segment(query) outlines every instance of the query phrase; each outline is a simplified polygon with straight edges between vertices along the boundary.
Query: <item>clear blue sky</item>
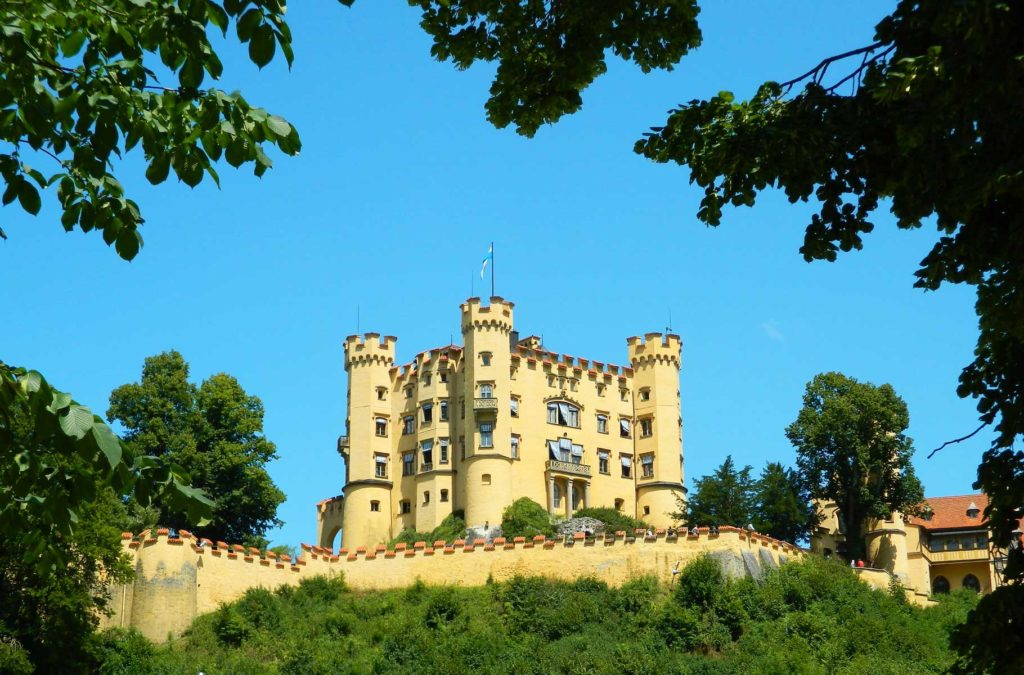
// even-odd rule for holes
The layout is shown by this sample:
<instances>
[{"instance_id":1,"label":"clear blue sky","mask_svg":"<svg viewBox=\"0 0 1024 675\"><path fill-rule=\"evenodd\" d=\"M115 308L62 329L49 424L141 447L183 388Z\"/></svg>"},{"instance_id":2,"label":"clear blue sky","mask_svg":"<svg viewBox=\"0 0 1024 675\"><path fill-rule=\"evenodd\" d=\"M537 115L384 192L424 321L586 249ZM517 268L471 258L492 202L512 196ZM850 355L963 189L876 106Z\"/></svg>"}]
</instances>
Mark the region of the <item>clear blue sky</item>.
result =
<instances>
[{"instance_id":1,"label":"clear blue sky","mask_svg":"<svg viewBox=\"0 0 1024 675\"><path fill-rule=\"evenodd\" d=\"M954 287L928 294L912 288L913 271L936 237L933 229L899 232L884 212L864 251L845 255L836 263L805 264L797 252L810 209L770 193L753 209L726 210L723 226L709 230L694 219L700 195L683 168L655 165L631 153L632 142L675 104L728 89L746 97L763 79L789 79L825 56L863 45L893 2L703 2L704 45L671 73L645 74L618 60L584 95L584 110L528 139L489 126L482 113L492 70L487 65L462 72L432 60L415 12L399 1L364 0L349 10L327 0L289 6L297 60L291 73L279 62L259 73L236 44L225 49L224 89L241 88L251 101L286 117L299 127L305 147L298 158L280 158L263 180L223 166L221 186L147 185L138 158L125 161L122 178L146 216L145 248L133 263L124 263L94 234L63 234L52 201L36 219L9 207L0 213L9 241L0 242L0 282L6 311L0 353L7 362L36 368L102 415L111 389L139 378L144 357L172 348L184 353L196 381L225 370L266 404L265 430L281 455L269 472L289 497L278 513L287 525L271 534L276 544L315 540L315 501L340 493L344 472L334 441L344 430L346 380L340 343L355 330L358 306L362 328L397 335L400 361L459 335L458 303L467 297L489 241L496 242L497 293L517 303L517 325L525 333L543 333L548 348L606 362L626 362L625 337L665 328L669 313L684 342L682 385L686 484L714 469L730 452L741 465L794 460L782 429L796 417L805 383L818 372L835 370L876 383L890 382L909 404L918 452L915 463L929 495L969 493L986 435L924 460L928 450L977 426L974 404L954 395L958 372L971 358L976 332L972 290Z\"/></svg>"}]
</instances>

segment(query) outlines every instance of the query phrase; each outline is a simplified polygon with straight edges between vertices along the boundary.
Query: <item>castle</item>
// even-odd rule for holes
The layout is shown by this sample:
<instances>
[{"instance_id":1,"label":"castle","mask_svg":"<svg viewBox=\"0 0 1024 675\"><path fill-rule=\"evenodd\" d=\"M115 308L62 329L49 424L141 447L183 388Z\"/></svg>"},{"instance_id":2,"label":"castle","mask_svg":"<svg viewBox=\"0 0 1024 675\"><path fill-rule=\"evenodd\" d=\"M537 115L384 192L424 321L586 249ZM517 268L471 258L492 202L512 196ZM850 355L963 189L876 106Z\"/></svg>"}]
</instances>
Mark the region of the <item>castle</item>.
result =
<instances>
[{"instance_id":1,"label":"castle","mask_svg":"<svg viewBox=\"0 0 1024 675\"><path fill-rule=\"evenodd\" d=\"M922 516L905 517L899 513L892 514L890 518L868 522L865 531L865 542L867 546L868 566L884 570L900 580L904 586L924 597L966 587L979 593L989 593L999 585L1007 552L991 545L984 512L989 502L985 493L967 495L926 498ZM812 536L811 547L813 552L829 557L834 553L843 557L845 553L845 534L842 530L836 504L822 504L825 517ZM1012 535L1019 545L1023 518Z\"/></svg>"},{"instance_id":2,"label":"castle","mask_svg":"<svg viewBox=\"0 0 1024 675\"><path fill-rule=\"evenodd\" d=\"M461 305L462 346L449 345L418 353L410 364L395 366L395 337L373 333L345 338L344 355L348 381L346 435L339 438L338 449L345 461L344 494L318 503L318 544L331 549L340 530L344 547L371 546L385 542L407 529L428 533L455 511L463 511L469 528L485 534L501 523L503 510L517 498L526 496L545 506L552 515L567 517L583 506L608 506L645 520L655 527L667 527L683 493L682 426L679 384L681 345L679 335L655 333L627 339L629 366L620 366L546 351L536 335L521 340L514 326L512 302L493 296L488 305L473 297Z\"/></svg>"}]
</instances>

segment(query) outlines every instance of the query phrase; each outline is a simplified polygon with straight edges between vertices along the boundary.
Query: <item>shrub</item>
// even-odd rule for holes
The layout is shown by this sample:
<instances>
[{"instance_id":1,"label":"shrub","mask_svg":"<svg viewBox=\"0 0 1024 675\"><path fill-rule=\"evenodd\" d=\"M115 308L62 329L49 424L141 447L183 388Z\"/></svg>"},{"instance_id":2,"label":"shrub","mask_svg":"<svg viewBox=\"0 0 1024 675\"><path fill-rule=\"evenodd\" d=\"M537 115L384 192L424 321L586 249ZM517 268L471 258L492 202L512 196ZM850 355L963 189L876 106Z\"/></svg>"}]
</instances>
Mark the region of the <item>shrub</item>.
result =
<instances>
[{"instance_id":1,"label":"shrub","mask_svg":"<svg viewBox=\"0 0 1024 675\"><path fill-rule=\"evenodd\" d=\"M213 622L213 631L217 638L223 645L232 646L237 646L250 636L252 631L245 620L233 605L223 605L218 609Z\"/></svg>"},{"instance_id":2,"label":"shrub","mask_svg":"<svg viewBox=\"0 0 1024 675\"><path fill-rule=\"evenodd\" d=\"M27 675L33 672L34 670L27 653L17 640L12 637L0 635L0 673L9 673L12 675Z\"/></svg>"},{"instance_id":3,"label":"shrub","mask_svg":"<svg viewBox=\"0 0 1024 675\"><path fill-rule=\"evenodd\" d=\"M156 651L153 644L140 633L132 629L113 628L104 632L101 636L98 656L102 664L99 669L100 673L112 675L116 674L133 675L153 672L153 661ZM0 672L8 672L3 666L0 661Z\"/></svg>"},{"instance_id":4,"label":"shrub","mask_svg":"<svg viewBox=\"0 0 1024 675\"><path fill-rule=\"evenodd\" d=\"M404 543L410 546L417 542L422 541L431 544L435 541L443 540L449 543L465 536L466 526L461 510L454 512L446 517L439 526L430 532L419 532L412 528L403 529L398 535L389 542L389 548L399 543Z\"/></svg>"},{"instance_id":5,"label":"shrub","mask_svg":"<svg viewBox=\"0 0 1024 675\"><path fill-rule=\"evenodd\" d=\"M709 609L714 606L717 597L725 593L726 582L719 563L705 554L688 563L680 572L676 582L675 598L677 602L684 607L693 607L701 609Z\"/></svg>"},{"instance_id":6,"label":"shrub","mask_svg":"<svg viewBox=\"0 0 1024 675\"><path fill-rule=\"evenodd\" d=\"M589 507L574 511L574 517L586 517L595 519L604 523L606 532L624 531L631 532L638 528L647 529L651 526L642 520L631 517L611 507Z\"/></svg>"},{"instance_id":7,"label":"shrub","mask_svg":"<svg viewBox=\"0 0 1024 675\"><path fill-rule=\"evenodd\" d=\"M532 537L538 535L553 536L555 532L550 515L541 505L526 497L518 499L505 509L501 525L504 536L509 537L521 536L526 537Z\"/></svg>"}]
</instances>

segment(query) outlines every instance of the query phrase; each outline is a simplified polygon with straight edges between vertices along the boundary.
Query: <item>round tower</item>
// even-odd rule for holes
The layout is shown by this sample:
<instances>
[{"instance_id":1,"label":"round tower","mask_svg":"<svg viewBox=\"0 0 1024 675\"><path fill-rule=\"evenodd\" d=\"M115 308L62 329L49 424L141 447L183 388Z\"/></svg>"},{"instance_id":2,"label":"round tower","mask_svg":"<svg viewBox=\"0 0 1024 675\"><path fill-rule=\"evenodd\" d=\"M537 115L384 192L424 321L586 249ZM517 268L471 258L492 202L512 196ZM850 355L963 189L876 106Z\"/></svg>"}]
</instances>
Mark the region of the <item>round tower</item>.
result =
<instances>
[{"instance_id":1,"label":"round tower","mask_svg":"<svg viewBox=\"0 0 1024 675\"><path fill-rule=\"evenodd\" d=\"M467 525L472 528L479 528L487 524L493 527L500 524L503 511L513 500L510 397L511 391L511 356L510 341L513 328L513 303L495 295L487 306L482 305L479 298L471 298L461 305L461 328L464 342L463 363L463 379L465 454L458 477L459 488Z\"/></svg>"},{"instance_id":2,"label":"round tower","mask_svg":"<svg viewBox=\"0 0 1024 675\"><path fill-rule=\"evenodd\" d=\"M677 500L684 497L683 477L682 430L679 379L681 364L681 340L679 335L655 333L627 339L629 358L633 370L634 436L637 516L656 527L667 527L672 525L671 513L679 511Z\"/></svg>"},{"instance_id":3,"label":"round tower","mask_svg":"<svg viewBox=\"0 0 1024 675\"><path fill-rule=\"evenodd\" d=\"M345 368L348 375L347 426L348 437L338 442L346 467L342 519L342 541L347 545L370 545L389 540L392 536L392 474L401 469L393 457L392 440L400 432L398 420L391 419L391 369L394 363L396 337L390 336L382 338L376 333L366 333L365 336L349 336L344 342ZM383 430L378 426L381 420L384 425Z\"/></svg>"},{"instance_id":4,"label":"round tower","mask_svg":"<svg viewBox=\"0 0 1024 675\"><path fill-rule=\"evenodd\" d=\"M870 566L875 568L884 569L896 577L905 584L909 582L909 566L906 527L902 513L894 512L890 519L870 521L865 529L866 552Z\"/></svg>"}]
</instances>

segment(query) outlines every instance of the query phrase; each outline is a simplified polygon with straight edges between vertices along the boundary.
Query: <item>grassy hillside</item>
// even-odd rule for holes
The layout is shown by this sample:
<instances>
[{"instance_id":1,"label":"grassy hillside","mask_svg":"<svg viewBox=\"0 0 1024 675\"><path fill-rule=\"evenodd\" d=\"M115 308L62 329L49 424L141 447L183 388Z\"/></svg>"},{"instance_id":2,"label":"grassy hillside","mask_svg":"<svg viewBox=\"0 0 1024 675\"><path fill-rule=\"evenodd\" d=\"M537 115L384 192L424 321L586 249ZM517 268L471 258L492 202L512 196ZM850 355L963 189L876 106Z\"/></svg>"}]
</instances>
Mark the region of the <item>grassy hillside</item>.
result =
<instances>
[{"instance_id":1,"label":"grassy hillside","mask_svg":"<svg viewBox=\"0 0 1024 675\"><path fill-rule=\"evenodd\" d=\"M954 661L946 640L951 627L961 622L977 599L970 593L947 596L938 606L923 610L906 604L899 595L871 590L842 565L815 559L789 564L759 585L749 580L734 583L723 578L716 563L704 557L690 564L670 590L645 577L614 590L589 578L566 584L538 578L519 578L478 588L412 586L402 591L352 592L341 580L313 579L273 592L252 589L243 599L197 620L186 636L157 649L134 633L107 633L105 672L122 673L481 673L848 673L899 674L942 672Z\"/></svg>"}]
</instances>

